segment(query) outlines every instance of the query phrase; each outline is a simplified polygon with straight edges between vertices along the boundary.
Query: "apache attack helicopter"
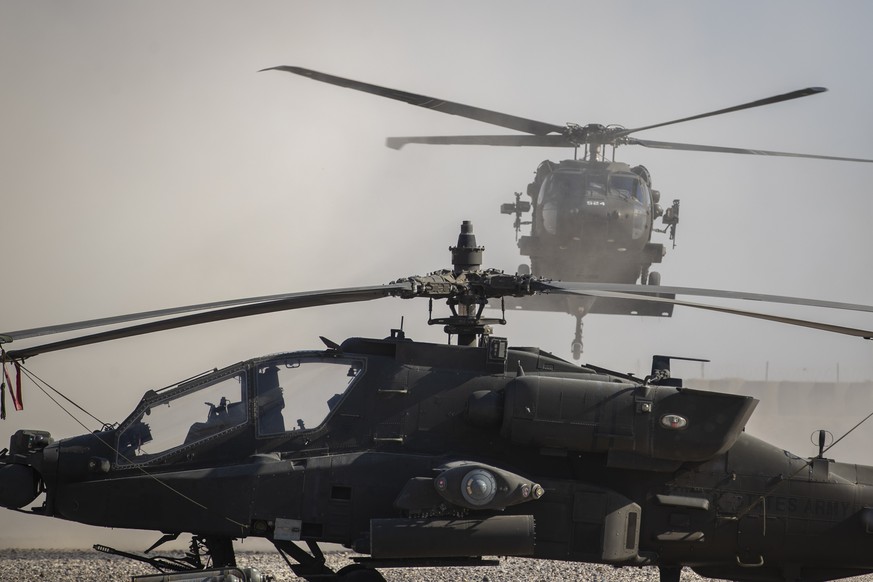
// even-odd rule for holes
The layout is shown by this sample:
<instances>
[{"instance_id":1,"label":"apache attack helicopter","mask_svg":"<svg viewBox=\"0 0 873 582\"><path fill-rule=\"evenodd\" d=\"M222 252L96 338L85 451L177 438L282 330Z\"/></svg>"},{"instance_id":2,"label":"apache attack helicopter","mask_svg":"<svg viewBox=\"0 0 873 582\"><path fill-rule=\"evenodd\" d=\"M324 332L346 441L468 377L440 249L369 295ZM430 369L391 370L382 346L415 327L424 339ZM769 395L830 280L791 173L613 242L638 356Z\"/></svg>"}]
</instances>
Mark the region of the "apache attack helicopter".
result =
<instances>
[{"instance_id":1,"label":"apache attack helicopter","mask_svg":"<svg viewBox=\"0 0 873 582\"><path fill-rule=\"evenodd\" d=\"M660 273L650 270L653 264L661 263L666 251L664 244L652 240L653 232L667 233L674 245L679 216L679 200L674 200L665 211L660 205L660 191L654 190L648 169L615 161L615 149L626 144L651 148L705 152L780 156L869 163L873 160L647 140L629 137L638 132L810 96L827 90L816 86L688 117L629 129L616 125L555 125L476 107L353 80L294 66L280 66L265 70L285 71L320 81L404 102L443 113L455 115L518 131L526 135L489 135L390 137L385 144L397 150L408 144L573 147L574 159L555 162L546 159L537 168L534 181L527 186L527 201L517 192L514 202L501 205L501 213L515 216L514 225L521 255L529 257L530 265L520 264L518 272L575 281L661 285ZM582 353L582 318L589 313L616 314L671 317L673 307L625 299L546 296L523 302L507 301L510 307L567 313L576 317L576 331L570 348L576 360ZM530 226L530 234L518 237L521 226ZM577 159L578 147L584 147L583 159ZM611 160L606 157L605 147L611 146ZM661 219L662 229L654 227L657 218ZM522 219L530 211L530 220Z\"/></svg>"},{"instance_id":2,"label":"apache attack helicopter","mask_svg":"<svg viewBox=\"0 0 873 582\"><path fill-rule=\"evenodd\" d=\"M678 582L683 566L709 577L754 581L825 580L873 572L873 468L826 459L823 444L816 458L802 459L742 431L757 403L755 398L689 389L670 375L670 357L654 356L651 374L644 378L571 363L535 348L513 348L491 328L504 320L481 317L489 300L543 293L625 298L672 303L767 319L870 339L873 332L647 295L635 284L600 292L593 284L558 283L539 277L481 269L483 248L477 246L471 223L465 223L452 254L453 268L373 286L287 294L199 305L5 333L6 342L148 319L155 321L3 352L3 361L30 375L24 361L38 354L196 324L286 310L372 300L384 297L446 299L452 315L428 320L458 339L450 345L415 342L398 329L385 339L350 338L339 344L322 337L324 349L275 354L230 365L163 389L147 391L126 419L89 434L55 441L46 430L18 430L0 456L0 506L21 511L44 492L44 501L28 512L107 527L155 530L163 535L143 556L98 545L96 549L142 560L169 574L160 580L260 580L260 573L235 567L234 539L263 537L273 543L295 573L306 580L383 581L378 568L490 565L494 556L518 556L630 566L657 566L662 582ZM872 306L708 290L688 290L687 294L766 301L873 312ZM338 572L328 568L319 543L343 544L360 555ZM163 542L192 533L191 549L184 558L147 555Z\"/></svg>"}]
</instances>

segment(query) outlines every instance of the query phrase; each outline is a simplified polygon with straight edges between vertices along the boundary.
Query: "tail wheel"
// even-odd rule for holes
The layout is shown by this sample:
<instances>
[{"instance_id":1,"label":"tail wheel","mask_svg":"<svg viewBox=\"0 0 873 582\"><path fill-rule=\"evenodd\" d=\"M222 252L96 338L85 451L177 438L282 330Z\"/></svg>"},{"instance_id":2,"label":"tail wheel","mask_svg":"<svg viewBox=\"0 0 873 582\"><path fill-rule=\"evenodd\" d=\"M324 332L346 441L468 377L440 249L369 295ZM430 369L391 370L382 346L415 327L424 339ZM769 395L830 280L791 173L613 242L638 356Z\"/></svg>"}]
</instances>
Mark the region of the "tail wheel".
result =
<instances>
[{"instance_id":1,"label":"tail wheel","mask_svg":"<svg viewBox=\"0 0 873 582\"><path fill-rule=\"evenodd\" d=\"M572 356L574 360L579 360L581 356L583 350L583 346L582 342L578 342L574 341L571 345Z\"/></svg>"},{"instance_id":2,"label":"tail wheel","mask_svg":"<svg viewBox=\"0 0 873 582\"><path fill-rule=\"evenodd\" d=\"M653 271L648 276L647 283L648 285L659 286L661 283L661 277L659 272Z\"/></svg>"}]
</instances>

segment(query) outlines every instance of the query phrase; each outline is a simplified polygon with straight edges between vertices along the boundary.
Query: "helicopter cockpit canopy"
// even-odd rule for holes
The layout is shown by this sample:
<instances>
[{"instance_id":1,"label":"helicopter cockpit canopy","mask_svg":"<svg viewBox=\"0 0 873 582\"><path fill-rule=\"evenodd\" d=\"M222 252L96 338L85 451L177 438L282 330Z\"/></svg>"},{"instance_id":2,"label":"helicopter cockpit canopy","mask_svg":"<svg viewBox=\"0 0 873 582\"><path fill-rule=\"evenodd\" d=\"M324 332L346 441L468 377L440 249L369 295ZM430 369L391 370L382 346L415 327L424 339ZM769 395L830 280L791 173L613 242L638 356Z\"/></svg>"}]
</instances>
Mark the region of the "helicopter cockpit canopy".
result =
<instances>
[{"instance_id":1,"label":"helicopter cockpit canopy","mask_svg":"<svg viewBox=\"0 0 873 582\"><path fill-rule=\"evenodd\" d=\"M274 436L317 428L323 424L364 369L364 362L358 359L309 357L291 354L261 363L257 369L257 414L258 436Z\"/></svg>"},{"instance_id":2,"label":"helicopter cockpit canopy","mask_svg":"<svg viewBox=\"0 0 873 582\"><path fill-rule=\"evenodd\" d=\"M153 461L173 452L196 445L207 439L228 433L245 424L248 420L246 380L245 371L238 368L233 372L222 371L202 381L168 391L155 399L145 398L132 417L125 421L119 431L118 465L137 464Z\"/></svg>"},{"instance_id":3,"label":"helicopter cockpit canopy","mask_svg":"<svg viewBox=\"0 0 873 582\"><path fill-rule=\"evenodd\" d=\"M243 430L254 421L257 427L257 436L272 438L317 429L324 423L365 368L363 360L307 352L279 355L225 369L163 391L147 393L134 413L118 429L117 462L119 466L157 462L176 457L186 451ZM253 390L249 389L250 372L254 374Z\"/></svg>"},{"instance_id":4,"label":"helicopter cockpit canopy","mask_svg":"<svg viewBox=\"0 0 873 582\"><path fill-rule=\"evenodd\" d=\"M595 232L591 229L602 229L605 223L604 218L610 216L631 218L631 239L636 240L648 234L646 230L653 205L651 191L640 176L631 172L609 172L605 170L567 170L559 168L548 175L542 183L537 200L543 227L547 233L556 236L578 239L596 234L600 236L605 233Z\"/></svg>"},{"instance_id":5,"label":"helicopter cockpit canopy","mask_svg":"<svg viewBox=\"0 0 873 582\"><path fill-rule=\"evenodd\" d=\"M614 173L609 176L609 191L616 193L621 196L634 199L642 205L647 206L651 206L651 194L646 184L636 175Z\"/></svg>"}]
</instances>

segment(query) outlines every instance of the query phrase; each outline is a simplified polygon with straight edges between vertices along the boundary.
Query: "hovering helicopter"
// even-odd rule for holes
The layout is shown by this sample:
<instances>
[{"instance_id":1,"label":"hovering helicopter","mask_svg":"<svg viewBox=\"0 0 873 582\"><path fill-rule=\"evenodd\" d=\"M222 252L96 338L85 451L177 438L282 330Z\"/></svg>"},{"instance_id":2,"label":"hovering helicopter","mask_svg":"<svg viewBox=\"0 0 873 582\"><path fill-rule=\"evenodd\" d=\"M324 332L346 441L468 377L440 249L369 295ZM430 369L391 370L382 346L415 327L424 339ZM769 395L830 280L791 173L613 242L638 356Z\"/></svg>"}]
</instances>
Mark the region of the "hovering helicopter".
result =
<instances>
[{"instance_id":1,"label":"hovering helicopter","mask_svg":"<svg viewBox=\"0 0 873 582\"><path fill-rule=\"evenodd\" d=\"M3 360L24 369L25 360L42 353L213 321L293 309L372 300L384 297L446 299L451 315L428 319L458 340L450 345L415 342L398 329L385 339L350 338L339 344L322 337L325 348L264 356L212 371L161 390L148 390L126 419L88 434L56 441L44 430L18 430L0 456L0 506L21 511L44 492L45 500L30 513L107 527L155 530L163 536L143 555L96 545L99 550L142 560L169 574L161 580L260 579L260 573L236 567L233 540L256 536L272 542L296 575L307 580L383 581L379 568L494 565L490 556L518 556L630 566L657 566L662 582L677 582L685 566L705 576L747 581L826 580L873 571L873 468L836 462L823 456L803 459L742 432L757 403L755 398L689 389L670 375L670 357L653 356L652 374L644 378L571 363L535 348L513 348L492 329L504 319L481 317L489 300L542 293L591 295L677 303L871 339L873 332L641 294L638 286L557 283L539 277L481 269L483 248L477 246L471 223L465 222L452 253L453 268L380 285L241 299L5 333L4 343L151 318L155 321L3 352ZM700 289L686 293L873 312L873 306ZM353 563L335 572L327 566L319 543L339 543L360 553ZM184 533L194 535L185 558L149 555L152 550Z\"/></svg>"},{"instance_id":2,"label":"hovering helicopter","mask_svg":"<svg viewBox=\"0 0 873 582\"><path fill-rule=\"evenodd\" d=\"M268 69L288 72L324 82L404 102L443 113L455 115L518 131L526 135L487 135L388 137L387 146L398 150L408 144L573 147L574 159L556 162L544 160L526 190L527 201L517 192L514 201L501 205L501 214L514 215L514 226L521 255L529 257L530 265L520 264L518 271L562 280L661 285L660 273L650 268L662 262L666 252L665 244L651 240L653 233L667 233L674 246L680 206L678 198L664 210L660 204L660 192L652 188L652 178L647 168L615 161L615 148L625 145L674 150L793 157L869 163L873 160L852 158L646 140L629 136L638 132L796 99L824 92L826 88L812 87L688 117L629 129L618 125L578 124L555 125L476 107L339 77L296 66L281 66ZM565 312L576 317L576 328L570 351L578 361L582 351L582 317L591 313L671 317L673 307L626 299L545 296L522 302L509 301L512 307L542 311ZM530 226L530 234L518 237L522 226ZM585 148L582 159L576 158L580 147ZM606 147L611 147L611 158L607 160ZM654 226L659 217L663 227Z\"/></svg>"}]
</instances>

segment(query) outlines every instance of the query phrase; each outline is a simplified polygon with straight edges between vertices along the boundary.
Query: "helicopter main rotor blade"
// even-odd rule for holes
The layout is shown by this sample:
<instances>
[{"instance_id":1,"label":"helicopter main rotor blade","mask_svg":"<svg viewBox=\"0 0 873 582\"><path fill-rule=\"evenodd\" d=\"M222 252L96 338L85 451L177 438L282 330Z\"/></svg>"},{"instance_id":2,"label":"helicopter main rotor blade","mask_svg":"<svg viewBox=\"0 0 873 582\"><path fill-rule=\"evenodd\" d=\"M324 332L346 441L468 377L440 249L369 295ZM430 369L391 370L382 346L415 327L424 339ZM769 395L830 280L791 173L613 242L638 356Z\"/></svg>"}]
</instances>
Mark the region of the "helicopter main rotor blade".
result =
<instances>
[{"instance_id":1,"label":"helicopter main rotor blade","mask_svg":"<svg viewBox=\"0 0 873 582\"><path fill-rule=\"evenodd\" d=\"M788 157L819 159L854 162L873 163L873 159L865 159L784 152L727 147L656 141L633 138L627 138L621 142L627 145L638 145L650 148L720 153L743 154Z\"/></svg>"},{"instance_id":2,"label":"helicopter main rotor blade","mask_svg":"<svg viewBox=\"0 0 873 582\"><path fill-rule=\"evenodd\" d=\"M567 289L557 291L562 293L575 294L597 297L639 300L660 303L668 303L681 306L770 321L791 325L857 337L869 340L873 338L873 331L830 324L808 320L779 316L744 310L660 297L618 292L589 290L583 291L576 291Z\"/></svg>"},{"instance_id":3,"label":"helicopter main rotor blade","mask_svg":"<svg viewBox=\"0 0 873 582\"><path fill-rule=\"evenodd\" d=\"M218 321L302 308L365 301L386 297L398 292L409 290L409 283L397 283L386 285L314 291L282 295L277 299L262 301L218 309L140 324L16 350L6 352L7 357L13 359L22 359L44 353L124 338ZM122 321L124 316L121 316L115 320Z\"/></svg>"},{"instance_id":4,"label":"helicopter main rotor blade","mask_svg":"<svg viewBox=\"0 0 873 582\"><path fill-rule=\"evenodd\" d=\"M286 293L198 304L128 314L117 316L101 318L7 332L0 332L0 344L29 338L63 333L98 327L102 327L127 323L140 320L161 318L190 312L214 310L219 308L273 301L295 296L300 293Z\"/></svg>"},{"instance_id":5,"label":"helicopter main rotor blade","mask_svg":"<svg viewBox=\"0 0 873 582\"><path fill-rule=\"evenodd\" d=\"M566 137L562 135L465 135L461 136L423 136L401 137L390 137L386 139L386 146L398 150L408 144L451 145L474 145L507 146L563 147L576 147L576 145Z\"/></svg>"},{"instance_id":6,"label":"helicopter main rotor blade","mask_svg":"<svg viewBox=\"0 0 873 582\"><path fill-rule=\"evenodd\" d=\"M589 291L618 292L632 294L637 297L663 294L682 295L775 303L873 313L873 305L858 304L787 296L701 288L673 286L663 286L610 283L558 282L546 283L546 287L551 287L563 289L570 291Z\"/></svg>"},{"instance_id":7,"label":"helicopter main rotor blade","mask_svg":"<svg viewBox=\"0 0 873 582\"><path fill-rule=\"evenodd\" d=\"M651 125L617 131L613 135L617 137L626 136L632 133L675 124L734 112L777 103L817 94L828 90L822 87L810 87L766 98L731 107L683 118Z\"/></svg>"},{"instance_id":8,"label":"helicopter main rotor blade","mask_svg":"<svg viewBox=\"0 0 873 582\"><path fill-rule=\"evenodd\" d=\"M331 75L296 66L278 66L261 70L263 71L276 70L300 75L311 79L400 101L416 106L463 117L535 135L543 135L554 132L563 132L563 127L490 110L413 93Z\"/></svg>"}]
</instances>

